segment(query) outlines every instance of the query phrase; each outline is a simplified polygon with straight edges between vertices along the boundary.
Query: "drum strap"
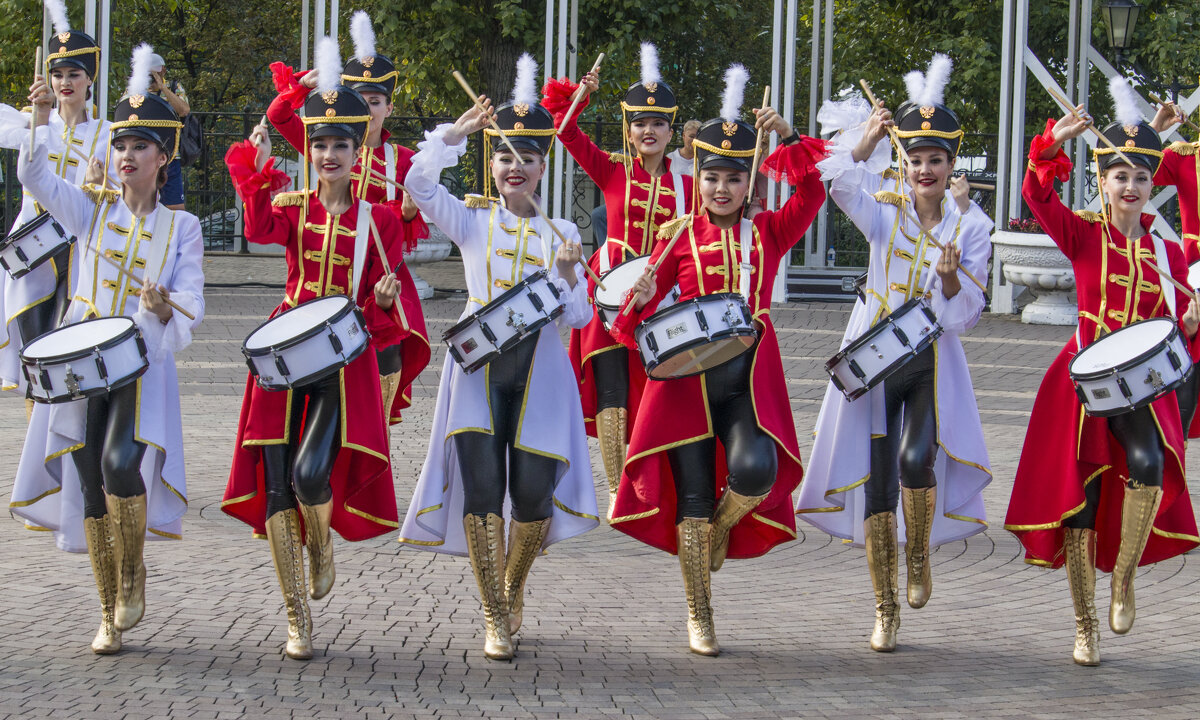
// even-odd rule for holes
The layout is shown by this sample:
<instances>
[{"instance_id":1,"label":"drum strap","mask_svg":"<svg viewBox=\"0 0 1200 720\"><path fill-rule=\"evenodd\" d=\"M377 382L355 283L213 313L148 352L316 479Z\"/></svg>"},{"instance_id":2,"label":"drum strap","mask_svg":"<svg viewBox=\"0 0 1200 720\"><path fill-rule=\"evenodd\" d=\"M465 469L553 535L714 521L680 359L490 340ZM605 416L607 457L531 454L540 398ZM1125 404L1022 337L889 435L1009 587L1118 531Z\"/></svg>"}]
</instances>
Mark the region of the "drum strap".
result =
<instances>
[{"instance_id":1,"label":"drum strap","mask_svg":"<svg viewBox=\"0 0 1200 720\"><path fill-rule=\"evenodd\" d=\"M166 263L169 250L173 225L176 212L160 204L156 213L149 246L145 252L138 252L146 261L144 279L147 284L158 283ZM156 271L152 271L151 262L160 262Z\"/></svg>"},{"instance_id":2,"label":"drum strap","mask_svg":"<svg viewBox=\"0 0 1200 720\"><path fill-rule=\"evenodd\" d=\"M396 170L396 151L394 146L389 143L384 143L385 167L386 177L392 180L395 176ZM384 183L387 201L391 201L395 199L395 187L390 183L386 182Z\"/></svg>"},{"instance_id":3,"label":"drum strap","mask_svg":"<svg viewBox=\"0 0 1200 720\"><path fill-rule=\"evenodd\" d=\"M371 243L369 236L371 204L364 200L360 200L358 207L358 218L356 231L352 269L352 284L353 293L350 297L356 301L361 287L362 277L365 273L365 262L368 248ZM391 272L386 267L383 272Z\"/></svg>"},{"instance_id":4,"label":"drum strap","mask_svg":"<svg viewBox=\"0 0 1200 720\"><path fill-rule=\"evenodd\" d=\"M750 297L753 275L752 277L753 266L750 261L751 257L751 249L753 241L753 221L742 218L739 229L741 258L739 268L739 290L749 306L751 304Z\"/></svg>"},{"instance_id":5,"label":"drum strap","mask_svg":"<svg viewBox=\"0 0 1200 720\"><path fill-rule=\"evenodd\" d=\"M1164 277L1160 277L1160 285L1162 289L1164 299L1169 309L1172 318L1176 318L1176 296L1174 286ZM1152 234L1151 238L1154 244L1156 259L1156 263L1159 268L1165 270L1170 268L1165 244L1162 238Z\"/></svg>"},{"instance_id":6,"label":"drum strap","mask_svg":"<svg viewBox=\"0 0 1200 720\"><path fill-rule=\"evenodd\" d=\"M675 193L675 218L682 218L685 214L685 203L684 192L681 173L676 172L672 172L671 176Z\"/></svg>"}]
</instances>

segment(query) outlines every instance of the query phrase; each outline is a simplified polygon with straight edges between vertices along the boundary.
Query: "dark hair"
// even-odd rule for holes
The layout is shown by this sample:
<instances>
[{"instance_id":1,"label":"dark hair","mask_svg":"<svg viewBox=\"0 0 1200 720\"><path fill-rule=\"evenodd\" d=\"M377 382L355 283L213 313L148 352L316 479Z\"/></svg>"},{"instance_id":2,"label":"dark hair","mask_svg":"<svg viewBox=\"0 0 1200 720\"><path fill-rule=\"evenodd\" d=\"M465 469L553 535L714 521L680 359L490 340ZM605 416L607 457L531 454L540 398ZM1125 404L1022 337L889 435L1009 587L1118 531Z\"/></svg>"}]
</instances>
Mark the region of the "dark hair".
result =
<instances>
[{"instance_id":1,"label":"dark hair","mask_svg":"<svg viewBox=\"0 0 1200 720\"><path fill-rule=\"evenodd\" d=\"M162 154L168 156L168 162L158 169L156 184L157 189L160 190L164 187L168 179L168 170L171 160L166 150L160 147L158 148Z\"/></svg>"}]
</instances>

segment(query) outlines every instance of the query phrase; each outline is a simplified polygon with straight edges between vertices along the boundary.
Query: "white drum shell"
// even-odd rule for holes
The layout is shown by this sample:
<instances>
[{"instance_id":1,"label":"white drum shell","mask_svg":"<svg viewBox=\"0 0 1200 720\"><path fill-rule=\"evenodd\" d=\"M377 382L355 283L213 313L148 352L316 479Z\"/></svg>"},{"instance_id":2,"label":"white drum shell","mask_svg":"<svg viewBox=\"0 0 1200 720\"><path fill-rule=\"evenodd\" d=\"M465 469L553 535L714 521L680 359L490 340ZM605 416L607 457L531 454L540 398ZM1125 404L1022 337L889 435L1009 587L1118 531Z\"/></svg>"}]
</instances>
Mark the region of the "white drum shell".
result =
<instances>
[{"instance_id":1,"label":"white drum shell","mask_svg":"<svg viewBox=\"0 0 1200 720\"><path fill-rule=\"evenodd\" d=\"M149 365L140 331L128 317L111 317L69 325L36 338L23 349L21 357L29 385L30 396L38 402L61 402L103 393L127 383L143 374ZM117 342L113 340L133 329L132 333ZM111 347L100 347L109 342Z\"/></svg>"},{"instance_id":2,"label":"white drum shell","mask_svg":"<svg viewBox=\"0 0 1200 720\"><path fill-rule=\"evenodd\" d=\"M606 329L610 330L618 317L622 302L637 280L644 272L651 256L643 255L624 262L611 269L601 277L604 289L597 287L594 296L594 303L597 313ZM680 296L680 287L675 284L658 304L656 311L664 310L677 302Z\"/></svg>"},{"instance_id":3,"label":"white drum shell","mask_svg":"<svg viewBox=\"0 0 1200 720\"><path fill-rule=\"evenodd\" d=\"M1163 318L1146 321L1122 328L1094 342L1076 355L1068 368L1082 403L1090 415L1109 416L1125 413L1146 405L1175 387L1183 381L1193 366L1186 342L1171 320ZM1162 338L1156 345L1125 331L1135 330L1145 323L1163 324ZM1097 363L1103 364L1107 350L1119 347L1120 356L1109 371L1096 370ZM1151 350L1149 356L1135 362L1119 362L1125 358ZM1090 366L1091 372L1080 372L1080 366ZM1115 365L1127 365L1120 370ZM1136 351L1131 353L1131 342Z\"/></svg>"},{"instance_id":4,"label":"white drum shell","mask_svg":"<svg viewBox=\"0 0 1200 720\"><path fill-rule=\"evenodd\" d=\"M545 271L530 276L515 287L524 289L506 297L502 296L470 316L446 333L444 340L451 349L453 357L468 374L488 363L493 357L539 329L562 312L565 302L553 292L551 282ZM538 296L543 307L539 310L530 295ZM494 341L488 337L485 327L494 337Z\"/></svg>"},{"instance_id":5,"label":"white drum shell","mask_svg":"<svg viewBox=\"0 0 1200 720\"><path fill-rule=\"evenodd\" d=\"M712 341L725 337L757 336L757 331L749 317L749 310L742 296L730 293L724 293L717 295L708 295L677 303L658 311L638 325L633 333L642 362L649 371L677 353L684 351L699 341ZM701 325L700 314L704 316L707 330Z\"/></svg>"},{"instance_id":6,"label":"white drum shell","mask_svg":"<svg viewBox=\"0 0 1200 720\"><path fill-rule=\"evenodd\" d=\"M261 387L272 390L281 390L309 383L326 376L350 363L365 349L370 337L361 316L348 297L339 296L314 300L296 307L300 309L315 303L324 303L329 307L313 307L314 315L284 313L267 322L248 337L243 349L247 356L247 360ZM265 337L276 340L287 338L276 345L263 347L256 341ZM348 304L354 310L337 316ZM335 337L340 345L339 353L330 337ZM282 359L285 373L276 358Z\"/></svg>"},{"instance_id":7,"label":"white drum shell","mask_svg":"<svg viewBox=\"0 0 1200 720\"><path fill-rule=\"evenodd\" d=\"M844 394L854 400L899 367L897 363L916 355L941 334L943 328L927 313L928 303L922 299L918 303L899 308L891 315L872 326L864 335L849 344L846 349L827 364L826 370L840 385ZM852 363L862 372L862 378L853 370ZM898 328L904 337L897 333Z\"/></svg>"},{"instance_id":8,"label":"white drum shell","mask_svg":"<svg viewBox=\"0 0 1200 720\"><path fill-rule=\"evenodd\" d=\"M0 244L0 263L13 278L20 278L44 262L73 241L49 214L43 214L17 229ZM21 233L32 224L41 222L39 225L22 235Z\"/></svg>"}]
</instances>

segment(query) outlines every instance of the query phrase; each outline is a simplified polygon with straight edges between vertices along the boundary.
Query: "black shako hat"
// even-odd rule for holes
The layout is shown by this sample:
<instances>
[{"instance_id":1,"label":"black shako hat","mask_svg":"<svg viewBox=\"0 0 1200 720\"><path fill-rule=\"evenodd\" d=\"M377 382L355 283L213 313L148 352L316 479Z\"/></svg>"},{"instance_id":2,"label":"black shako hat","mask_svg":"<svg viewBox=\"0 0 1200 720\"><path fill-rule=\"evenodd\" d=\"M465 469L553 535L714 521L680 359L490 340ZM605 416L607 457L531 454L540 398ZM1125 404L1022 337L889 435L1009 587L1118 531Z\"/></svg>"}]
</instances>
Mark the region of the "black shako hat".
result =
<instances>
[{"instance_id":1,"label":"black shako hat","mask_svg":"<svg viewBox=\"0 0 1200 720\"><path fill-rule=\"evenodd\" d=\"M698 170L713 168L726 168L749 172L757 140L757 134L754 127L740 120L730 121L718 117L704 123L693 141L696 158L696 166Z\"/></svg>"},{"instance_id":2,"label":"black shako hat","mask_svg":"<svg viewBox=\"0 0 1200 720\"><path fill-rule=\"evenodd\" d=\"M306 128L308 138L323 136L336 136L350 139L361 146L365 137L370 116L368 105L360 93L344 85L339 85L331 90L314 89L306 98L303 108L303 122Z\"/></svg>"},{"instance_id":3,"label":"black shako hat","mask_svg":"<svg viewBox=\"0 0 1200 720\"><path fill-rule=\"evenodd\" d=\"M88 34L74 30L71 30L50 35L46 60L48 70L63 67L73 67L81 69L91 78L95 78L101 50L95 40Z\"/></svg>"},{"instance_id":4,"label":"black shako hat","mask_svg":"<svg viewBox=\"0 0 1200 720\"><path fill-rule=\"evenodd\" d=\"M943 104L918 105L912 102L904 102L895 113L896 131L906 151L927 147L939 148L947 151L952 159L957 157L964 134L956 114Z\"/></svg>"},{"instance_id":5,"label":"black shako hat","mask_svg":"<svg viewBox=\"0 0 1200 720\"><path fill-rule=\"evenodd\" d=\"M510 103L500 106L496 113L496 122L516 149L534 151L544 156L548 153L556 132L553 117L540 103ZM492 153L505 149L503 141L493 128L488 127L484 129L484 134L492 139Z\"/></svg>"},{"instance_id":6,"label":"black shako hat","mask_svg":"<svg viewBox=\"0 0 1200 720\"><path fill-rule=\"evenodd\" d=\"M179 134L182 124L174 110L167 101L154 93L128 95L123 97L115 108L111 130L111 141L128 136L139 137L155 143L160 147L173 159L177 155Z\"/></svg>"}]
</instances>

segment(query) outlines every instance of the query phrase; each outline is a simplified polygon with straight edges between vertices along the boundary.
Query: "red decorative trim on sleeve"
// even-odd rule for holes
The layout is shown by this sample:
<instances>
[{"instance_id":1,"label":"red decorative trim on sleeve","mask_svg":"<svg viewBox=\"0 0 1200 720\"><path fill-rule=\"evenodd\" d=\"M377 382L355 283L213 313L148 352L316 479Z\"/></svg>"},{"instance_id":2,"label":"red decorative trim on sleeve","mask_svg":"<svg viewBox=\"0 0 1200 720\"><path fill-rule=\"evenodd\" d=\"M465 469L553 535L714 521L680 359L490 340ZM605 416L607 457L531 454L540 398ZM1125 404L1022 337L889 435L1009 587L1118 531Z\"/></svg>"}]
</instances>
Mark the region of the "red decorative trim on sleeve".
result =
<instances>
[{"instance_id":1,"label":"red decorative trim on sleeve","mask_svg":"<svg viewBox=\"0 0 1200 720\"><path fill-rule=\"evenodd\" d=\"M1054 144L1053 127L1055 123L1054 119L1049 119L1044 132L1040 135L1034 137L1031 144L1029 155L1029 168L1035 172L1039 182L1043 185L1050 185L1054 179L1061 181L1069 180L1073 165L1070 159L1060 147L1054 157L1048 160L1042 159L1044 151Z\"/></svg>"},{"instance_id":2,"label":"red decorative trim on sleeve","mask_svg":"<svg viewBox=\"0 0 1200 720\"><path fill-rule=\"evenodd\" d=\"M244 198L266 188L272 196L290 186L291 178L280 170L274 168L274 158L269 158L261 172L256 170L257 149L248 139L230 146L225 155L225 160L233 184L239 196Z\"/></svg>"},{"instance_id":3,"label":"red decorative trim on sleeve","mask_svg":"<svg viewBox=\"0 0 1200 720\"><path fill-rule=\"evenodd\" d=\"M781 145L762 162L761 171L777 182L784 182L796 187L808 174L817 172L816 163L826 158L829 154L827 141L802 135L799 141L792 145Z\"/></svg>"},{"instance_id":4,"label":"red decorative trim on sleeve","mask_svg":"<svg viewBox=\"0 0 1200 720\"><path fill-rule=\"evenodd\" d=\"M269 65L272 75L272 80L278 94L286 100L294 109L300 109L311 90L300 83L299 79L306 75L307 71L296 72L290 67L281 62L274 62Z\"/></svg>"},{"instance_id":5,"label":"red decorative trim on sleeve","mask_svg":"<svg viewBox=\"0 0 1200 720\"><path fill-rule=\"evenodd\" d=\"M565 78L550 78L542 88L543 98L541 103L554 117L556 127L560 125L565 114L572 102L573 96L580 86ZM583 96L572 117L577 118L590 103L590 94Z\"/></svg>"}]
</instances>

